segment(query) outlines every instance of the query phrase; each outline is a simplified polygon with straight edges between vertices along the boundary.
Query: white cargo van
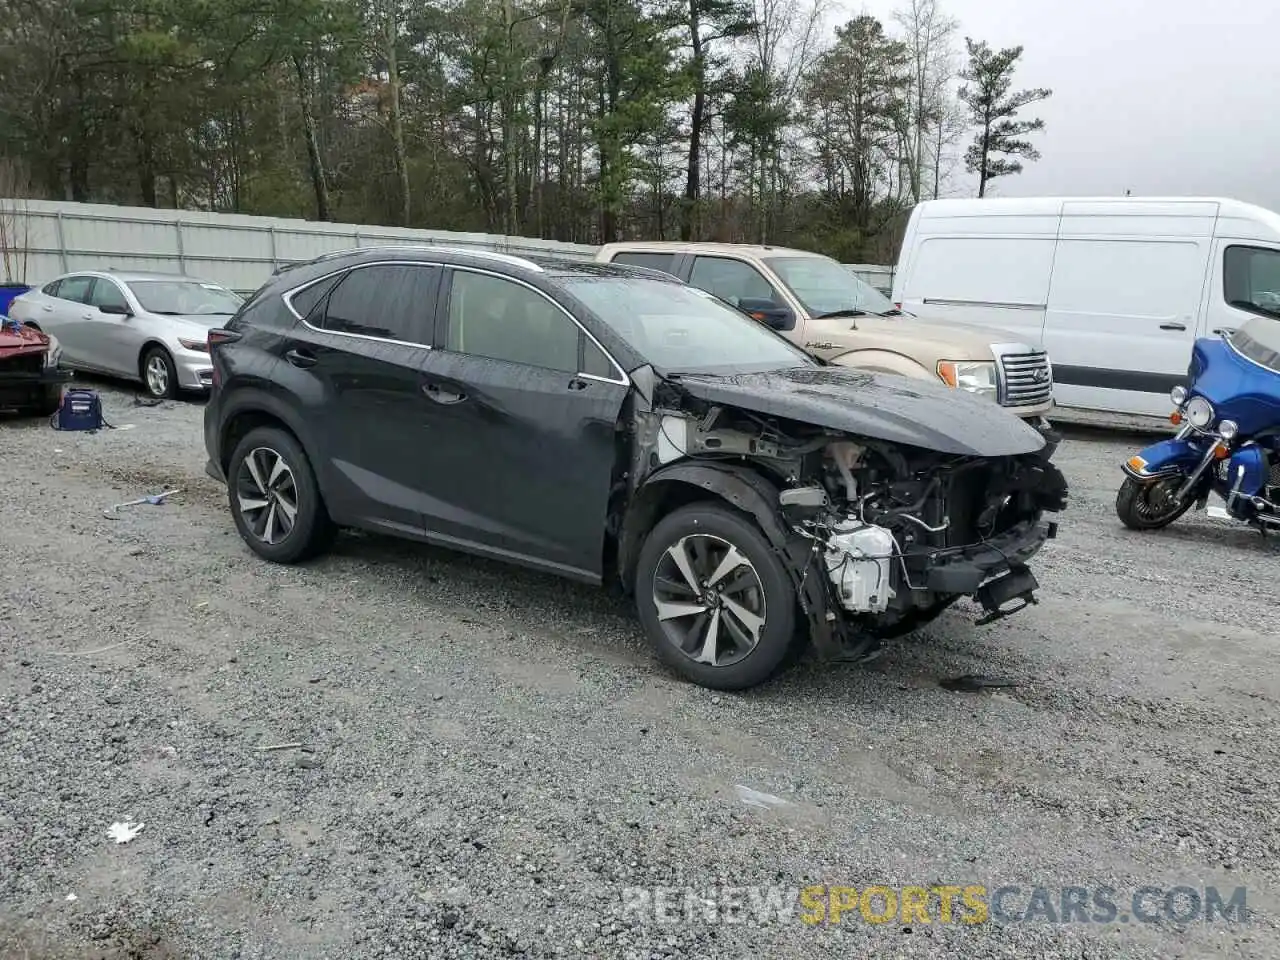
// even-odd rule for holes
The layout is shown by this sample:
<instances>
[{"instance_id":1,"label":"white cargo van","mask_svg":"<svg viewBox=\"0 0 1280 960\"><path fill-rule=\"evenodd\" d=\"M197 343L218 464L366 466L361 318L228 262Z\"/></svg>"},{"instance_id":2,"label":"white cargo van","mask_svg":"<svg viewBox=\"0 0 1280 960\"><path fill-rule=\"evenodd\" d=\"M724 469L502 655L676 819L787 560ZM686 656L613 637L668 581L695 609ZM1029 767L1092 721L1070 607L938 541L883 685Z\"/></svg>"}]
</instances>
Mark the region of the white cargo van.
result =
<instances>
[{"instance_id":1,"label":"white cargo van","mask_svg":"<svg viewBox=\"0 0 1280 960\"><path fill-rule=\"evenodd\" d=\"M1014 198L926 201L912 211L894 276L893 299L902 309L966 324L986 324L1015 332L1021 340L1044 347L1052 360L1056 406L1130 414L1166 415L1170 388L1185 380L1194 339L1232 329L1254 314L1280 319L1280 214L1226 198Z\"/></svg>"}]
</instances>

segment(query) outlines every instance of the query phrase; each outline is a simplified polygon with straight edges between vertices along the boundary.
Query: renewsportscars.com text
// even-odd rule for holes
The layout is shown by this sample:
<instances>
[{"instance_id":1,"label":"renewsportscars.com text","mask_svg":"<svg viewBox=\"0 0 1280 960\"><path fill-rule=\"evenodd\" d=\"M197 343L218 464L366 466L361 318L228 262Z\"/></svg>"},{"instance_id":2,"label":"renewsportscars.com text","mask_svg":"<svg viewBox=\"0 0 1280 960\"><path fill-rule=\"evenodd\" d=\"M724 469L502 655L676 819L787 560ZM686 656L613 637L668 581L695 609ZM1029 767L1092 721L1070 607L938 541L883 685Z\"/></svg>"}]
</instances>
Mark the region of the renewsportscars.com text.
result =
<instances>
[{"instance_id":1,"label":"renewsportscars.com text","mask_svg":"<svg viewBox=\"0 0 1280 960\"><path fill-rule=\"evenodd\" d=\"M627 887L622 893L622 911L625 918L662 924L773 924L799 922L813 926L844 923L955 924L1014 923L1173 924L1247 921L1246 889L1242 887L1222 891L1212 886L1143 886L1128 892L1105 886L1022 887L1011 885L995 887L979 884L935 884L927 886L897 885L847 886L843 885L711 887Z\"/></svg>"}]
</instances>

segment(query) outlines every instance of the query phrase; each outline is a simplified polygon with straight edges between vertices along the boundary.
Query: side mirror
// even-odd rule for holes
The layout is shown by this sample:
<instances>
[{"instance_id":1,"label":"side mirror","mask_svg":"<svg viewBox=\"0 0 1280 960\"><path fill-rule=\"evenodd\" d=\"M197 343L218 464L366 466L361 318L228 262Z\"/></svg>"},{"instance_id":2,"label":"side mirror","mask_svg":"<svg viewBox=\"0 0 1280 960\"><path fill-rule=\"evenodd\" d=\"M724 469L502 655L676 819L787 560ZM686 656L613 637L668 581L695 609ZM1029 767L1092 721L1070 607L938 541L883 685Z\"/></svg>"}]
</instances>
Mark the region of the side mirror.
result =
<instances>
[{"instance_id":1,"label":"side mirror","mask_svg":"<svg viewBox=\"0 0 1280 960\"><path fill-rule=\"evenodd\" d=\"M738 301L737 308L753 319L766 325L775 330L790 330L794 325L794 316L791 310L781 306L768 299L759 299L743 298Z\"/></svg>"},{"instance_id":2,"label":"side mirror","mask_svg":"<svg viewBox=\"0 0 1280 960\"><path fill-rule=\"evenodd\" d=\"M115 315L126 317L132 316L131 312L127 307L111 304L98 306L99 311L104 314Z\"/></svg>"}]
</instances>

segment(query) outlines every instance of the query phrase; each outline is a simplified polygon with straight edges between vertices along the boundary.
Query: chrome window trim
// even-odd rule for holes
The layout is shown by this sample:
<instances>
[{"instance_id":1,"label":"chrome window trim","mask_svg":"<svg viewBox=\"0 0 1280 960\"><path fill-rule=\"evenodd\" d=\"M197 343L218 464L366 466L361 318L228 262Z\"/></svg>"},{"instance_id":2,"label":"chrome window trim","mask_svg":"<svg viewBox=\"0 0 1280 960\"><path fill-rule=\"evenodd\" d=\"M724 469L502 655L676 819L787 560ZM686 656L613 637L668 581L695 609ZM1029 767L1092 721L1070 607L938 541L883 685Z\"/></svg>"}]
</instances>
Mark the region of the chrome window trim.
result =
<instances>
[{"instance_id":1,"label":"chrome window trim","mask_svg":"<svg viewBox=\"0 0 1280 960\"><path fill-rule=\"evenodd\" d=\"M292 299L299 292L335 276L368 267L381 266L413 266L443 268L445 264L414 260L404 261L376 261L347 266L286 291L281 297L290 313L312 331L323 334L358 339L378 343L387 343L430 351L431 345L369 335L319 328L309 323L293 306Z\"/></svg>"},{"instance_id":2,"label":"chrome window trim","mask_svg":"<svg viewBox=\"0 0 1280 960\"><path fill-rule=\"evenodd\" d=\"M362 253L382 253L399 250L419 250L448 255L468 255L521 267L540 273L545 273L544 269L532 261L520 256L486 249L418 242L409 242L400 244L394 243L352 247L322 254L310 260L296 261L294 265L317 263L336 258Z\"/></svg>"},{"instance_id":3,"label":"chrome window trim","mask_svg":"<svg viewBox=\"0 0 1280 960\"><path fill-rule=\"evenodd\" d=\"M625 371L612 355L586 327L582 324L559 302L536 287L516 277L467 265L450 264L450 268L456 273L462 271L493 277L520 285L546 300L567 317L608 360L621 379L609 379L578 371L574 376L595 381L630 387L631 382ZM461 355L472 356L461 351ZM507 362L497 358L486 358Z\"/></svg>"}]
</instances>

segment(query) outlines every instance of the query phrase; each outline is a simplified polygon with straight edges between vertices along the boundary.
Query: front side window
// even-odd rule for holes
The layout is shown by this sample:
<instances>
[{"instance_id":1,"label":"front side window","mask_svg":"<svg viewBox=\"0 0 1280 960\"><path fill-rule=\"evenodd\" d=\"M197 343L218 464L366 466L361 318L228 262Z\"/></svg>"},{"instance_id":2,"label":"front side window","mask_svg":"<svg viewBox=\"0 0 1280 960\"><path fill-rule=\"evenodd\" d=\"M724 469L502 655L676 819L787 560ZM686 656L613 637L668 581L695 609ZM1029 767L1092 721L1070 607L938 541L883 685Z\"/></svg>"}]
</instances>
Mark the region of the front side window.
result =
<instances>
[{"instance_id":1,"label":"front side window","mask_svg":"<svg viewBox=\"0 0 1280 960\"><path fill-rule=\"evenodd\" d=\"M697 287L655 279L609 275L571 275L560 280L566 290L582 302L636 352L661 372L738 374L814 365L812 358L780 336Z\"/></svg>"},{"instance_id":2,"label":"front side window","mask_svg":"<svg viewBox=\"0 0 1280 960\"><path fill-rule=\"evenodd\" d=\"M125 296L115 282L98 277L93 284L90 303L100 308L105 307L111 308L129 309Z\"/></svg>"},{"instance_id":3,"label":"front side window","mask_svg":"<svg viewBox=\"0 0 1280 960\"><path fill-rule=\"evenodd\" d=\"M400 264L381 264L351 269L336 286L322 309L315 309L314 325L329 331L425 345L430 345L432 333L430 320L434 312L433 292L440 268L426 265Z\"/></svg>"},{"instance_id":4,"label":"front side window","mask_svg":"<svg viewBox=\"0 0 1280 960\"><path fill-rule=\"evenodd\" d=\"M1229 246L1224 252L1224 297L1230 306L1267 317L1280 318L1280 250L1245 246Z\"/></svg>"},{"instance_id":5,"label":"front side window","mask_svg":"<svg viewBox=\"0 0 1280 960\"><path fill-rule=\"evenodd\" d=\"M756 268L745 262L723 257L700 256L695 258L689 282L694 286L707 291L737 306L743 300L770 300L781 306L781 301L769 282Z\"/></svg>"},{"instance_id":6,"label":"front side window","mask_svg":"<svg viewBox=\"0 0 1280 960\"><path fill-rule=\"evenodd\" d=\"M892 302L841 264L823 257L780 257L768 257L768 264L801 303L811 317L820 317L828 314L860 311L866 313L883 315L894 311Z\"/></svg>"},{"instance_id":7,"label":"front side window","mask_svg":"<svg viewBox=\"0 0 1280 960\"><path fill-rule=\"evenodd\" d=\"M217 284L185 279L131 280L127 285L143 310L154 314L178 316L229 316L235 313L243 303L240 297Z\"/></svg>"},{"instance_id":8,"label":"front side window","mask_svg":"<svg viewBox=\"0 0 1280 960\"><path fill-rule=\"evenodd\" d=\"M87 303L93 283L94 277L74 276L61 279L59 283L57 296L62 299L80 303Z\"/></svg>"},{"instance_id":9,"label":"front side window","mask_svg":"<svg viewBox=\"0 0 1280 960\"><path fill-rule=\"evenodd\" d=\"M460 353L568 373L579 373L579 328L561 308L539 293L521 284L497 276L458 269L453 272L449 299L447 349Z\"/></svg>"}]
</instances>

